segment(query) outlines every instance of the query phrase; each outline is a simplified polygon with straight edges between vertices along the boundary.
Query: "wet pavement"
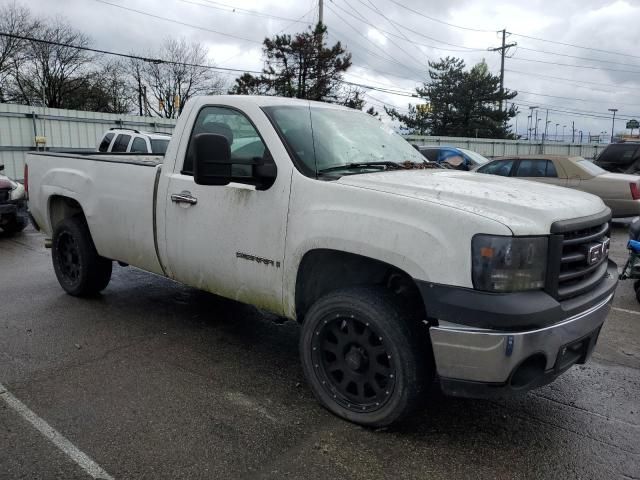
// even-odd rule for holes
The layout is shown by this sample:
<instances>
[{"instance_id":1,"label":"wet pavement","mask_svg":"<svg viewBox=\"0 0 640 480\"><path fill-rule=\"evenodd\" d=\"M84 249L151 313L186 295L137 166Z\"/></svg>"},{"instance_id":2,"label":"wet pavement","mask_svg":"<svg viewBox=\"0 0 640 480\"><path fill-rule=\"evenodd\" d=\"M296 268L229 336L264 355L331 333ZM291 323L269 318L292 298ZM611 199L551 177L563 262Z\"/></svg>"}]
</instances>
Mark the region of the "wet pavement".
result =
<instances>
[{"instance_id":1,"label":"wet pavement","mask_svg":"<svg viewBox=\"0 0 640 480\"><path fill-rule=\"evenodd\" d=\"M487 401L449 398L440 394L435 386L423 412L393 428L381 431L368 430L335 418L316 403L303 378L297 352L299 329L292 321L281 324L252 308L191 289L136 269L115 266L112 281L102 296L89 300L70 297L58 286L42 236L31 229L13 239L0 235L0 385L115 479L205 478L408 479L492 478L507 479L525 478L640 479L640 309L630 282L622 283L592 359L587 365L574 367L550 385L517 398ZM83 479L92 477L0 399L0 479ZM625 229L617 228L613 234L612 255L620 264L625 257Z\"/></svg>"}]
</instances>

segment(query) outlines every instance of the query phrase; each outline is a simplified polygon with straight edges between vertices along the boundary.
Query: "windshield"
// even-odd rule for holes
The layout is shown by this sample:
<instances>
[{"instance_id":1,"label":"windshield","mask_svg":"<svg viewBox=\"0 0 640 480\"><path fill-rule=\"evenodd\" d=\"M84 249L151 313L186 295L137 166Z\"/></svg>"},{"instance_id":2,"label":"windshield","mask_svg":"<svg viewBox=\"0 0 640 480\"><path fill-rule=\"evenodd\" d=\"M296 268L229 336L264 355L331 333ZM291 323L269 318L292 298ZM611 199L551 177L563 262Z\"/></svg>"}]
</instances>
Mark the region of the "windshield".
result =
<instances>
[{"instance_id":1,"label":"windshield","mask_svg":"<svg viewBox=\"0 0 640 480\"><path fill-rule=\"evenodd\" d=\"M601 168L590 161L585 159L575 162L591 175L596 176L606 173L606 171Z\"/></svg>"},{"instance_id":2,"label":"windshield","mask_svg":"<svg viewBox=\"0 0 640 480\"><path fill-rule=\"evenodd\" d=\"M316 175L327 171L351 170L343 173L362 173L373 168L384 169L392 164L402 164L407 162L425 164L424 157L403 138L384 126L381 122L370 115L358 111L308 106L282 106L263 108L281 134L299 168L307 175Z\"/></svg>"},{"instance_id":3,"label":"windshield","mask_svg":"<svg viewBox=\"0 0 640 480\"><path fill-rule=\"evenodd\" d=\"M150 139L152 152L154 154L158 154L163 155L165 154L168 147L169 142L168 138L167 140L163 139Z\"/></svg>"},{"instance_id":4,"label":"windshield","mask_svg":"<svg viewBox=\"0 0 640 480\"><path fill-rule=\"evenodd\" d=\"M490 160L476 152L470 150L464 149L458 149L470 158L476 166L483 165L489 162L489 161Z\"/></svg>"}]
</instances>

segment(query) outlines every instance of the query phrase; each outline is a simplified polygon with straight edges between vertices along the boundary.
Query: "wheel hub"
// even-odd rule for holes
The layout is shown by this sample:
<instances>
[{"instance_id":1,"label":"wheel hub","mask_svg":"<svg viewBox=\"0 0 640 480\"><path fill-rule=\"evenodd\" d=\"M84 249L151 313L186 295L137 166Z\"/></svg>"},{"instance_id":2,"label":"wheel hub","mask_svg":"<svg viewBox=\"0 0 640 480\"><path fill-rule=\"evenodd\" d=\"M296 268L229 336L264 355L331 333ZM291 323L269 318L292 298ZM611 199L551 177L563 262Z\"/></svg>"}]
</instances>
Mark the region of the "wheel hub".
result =
<instances>
[{"instance_id":1,"label":"wheel hub","mask_svg":"<svg viewBox=\"0 0 640 480\"><path fill-rule=\"evenodd\" d=\"M368 322L350 316L346 318L336 318L321 322L314 332L312 343L312 357L317 377L326 393L332 396L335 401L345 408L358 413L375 411L383 406L390 398L395 384L396 371L389 348L384 342L383 336Z\"/></svg>"}]
</instances>

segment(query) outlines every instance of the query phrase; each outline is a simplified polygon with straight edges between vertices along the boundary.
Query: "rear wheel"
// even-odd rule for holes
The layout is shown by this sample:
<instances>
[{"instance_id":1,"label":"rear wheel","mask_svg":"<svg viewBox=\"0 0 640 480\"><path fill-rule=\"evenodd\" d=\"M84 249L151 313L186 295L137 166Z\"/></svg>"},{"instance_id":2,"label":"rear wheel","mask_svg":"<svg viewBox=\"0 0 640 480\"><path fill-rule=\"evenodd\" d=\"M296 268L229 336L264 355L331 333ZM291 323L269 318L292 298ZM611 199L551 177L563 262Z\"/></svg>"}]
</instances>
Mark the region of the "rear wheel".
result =
<instances>
[{"instance_id":1,"label":"rear wheel","mask_svg":"<svg viewBox=\"0 0 640 480\"><path fill-rule=\"evenodd\" d=\"M54 269L59 282L63 289L68 293L75 296L95 295L104 289L109 283L112 271L112 261L98 255L93 242L88 228L83 218L78 216L66 219L57 226L54 231L52 245L52 257Z\"/></svg>"},{"instance_id":2,"label":"rear wheel","mask_svg":"<svg viewBox=\"0 0 640 480\"><path fill-rule=\"evenodd\" d=\"M340 417L366 426L379 427L386 426L404 417L419 407L433 371L430 361L432 357L427 336L418 331L419 325L403 308L392 293L382 288L360 287L341 290L330 294L318 300L311 308L305 317L300 342L300 351L304 372L315 395L322 405Z\"/></svg>"}]
</instances>

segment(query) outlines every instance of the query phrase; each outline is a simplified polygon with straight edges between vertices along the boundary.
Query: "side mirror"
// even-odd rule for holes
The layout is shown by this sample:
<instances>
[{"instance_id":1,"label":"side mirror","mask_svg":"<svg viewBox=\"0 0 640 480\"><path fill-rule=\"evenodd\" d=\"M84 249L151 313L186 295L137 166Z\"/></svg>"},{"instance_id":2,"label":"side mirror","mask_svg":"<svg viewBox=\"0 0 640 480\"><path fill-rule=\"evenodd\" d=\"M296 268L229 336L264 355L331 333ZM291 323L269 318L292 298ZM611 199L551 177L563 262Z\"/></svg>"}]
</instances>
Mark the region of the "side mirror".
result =
<instances>
[{"instance_id":1,"label":"side mirror","mask_svg":"<svg viewBox=\"0 0 640 480\"><path fill-rule=\"evenodd\" d=\"M226 137L222 135L209 133L200 133L193 136L195 155L193 169L194 180L196 184L205 185L226 185L230 183L232 179L231 159L230 146Z\"/></svg>"},{"instance_id":2,"label":"side mirror","mask_svg":"<svg viewBox=\"0 0 640 480\"><path fill-rule=\"evenodd\" d=\"M0 164L0 171L3 171L5 167L4 168L4 164Z\"/></svg>"}]
</instances>

